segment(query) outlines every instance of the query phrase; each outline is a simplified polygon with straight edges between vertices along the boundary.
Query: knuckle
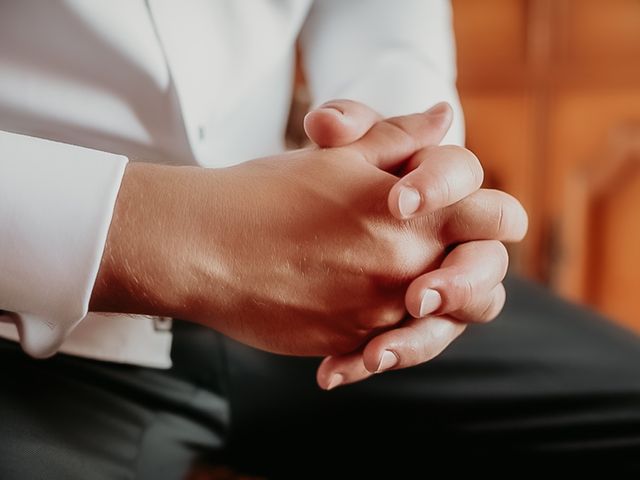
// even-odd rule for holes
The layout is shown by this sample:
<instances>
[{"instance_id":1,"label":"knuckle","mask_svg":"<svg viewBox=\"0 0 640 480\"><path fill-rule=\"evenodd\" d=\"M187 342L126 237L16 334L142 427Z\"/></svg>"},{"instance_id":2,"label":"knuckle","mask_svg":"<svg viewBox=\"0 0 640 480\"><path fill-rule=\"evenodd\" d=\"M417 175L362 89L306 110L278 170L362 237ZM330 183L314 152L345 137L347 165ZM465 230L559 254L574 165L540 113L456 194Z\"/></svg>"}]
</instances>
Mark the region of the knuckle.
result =
<instances>
[{"instance_id":1,"label":"knuckle","mask_svg":"<svg viewBox=\"0 0 640 480\"><path fill-rule=\"evenodd\" d=\"M455 293L456 303L458 303L457 308L465 309L471 301L475 293L475 289L467 274L458 271L451 276L449 281L450 289Z\"/></svg>"},{"instance_id":2,"label":"knuckle","mask_svg":"<svg viewBox=\"0 0 640 480\"><path fill-rule=\"evenodd\" d=\"M422 267L424 255L422 245L407 232L401 231L397 231L383 236L379 240L379 247L378 252L380 263L379 268L382 274L392 281L405 281L409 278L418 274Z\"/></svg>"},{"instance_id":3,"label":"knuckle","mask_svg":"<svg viewBox=\"0 0 640 480\"><path fill-rule=\"evenodd\" d=\"M421 362L426 362L436 357L453 339L451 324L446 320L442 319L438 319L434 321L427 330L427 335L423 342L421 342L420 359Z\"/></svg>"},{"instance_id":4,"label":"knuckle","mask_svg":"<svg viewBox=\"0 0 640 480\"><path fill-rule=\"evenodd\" d=\"M368 336L373 332L386 329L399 323L404 318L406 311L404 307L403 299L393 304L384 305L374 309L370 309L361 313L354 323L357 331L357 335L364 337Z\"/></svg>"},{"instance_id":5,"label":"knuckle","mask_svg":"<svg viewBox=\"0 0 640 480\"><path fill-rule=\"evenodd\" d=\"M465 163L468 169L474 184L479 188L482 184L484 180L484 171L482 167L481 163L477 156L471 151L465 148Z\"/></svg>"},{"instance_id":6,"label":"knuckle","mask_svg":"<svg viewBox=\"0 0 640 480\"><path fill-rule=\"evenodd\" d=\"M505 290L503 284L499 284L494 290L488 303L478 316L478 323L487 323L495 319L500 314L504 307L506 296Z\"/></svg>"},{"instance_id":7,"label":"knuckle","mask_svg":"<svg viewBox=\"0 0 640 480\"><path fill-rule=\"evenodd\" d=\"M496 213L496 218L494 224L496 229L495 234L495 238L502 238L507 233L508 229L508 219L507 208L504 202L501 202Z\"/></svg>"},{"instance_id":8,"label":"knuckle","mask_svg":"<svg viewBox=\"0 0 640 480\"><path fill-rule=\"evenodd\" d=\"M405 367L419 363L425 356L425 350L428 348L427 343L423 336L418 333L420 332L412 332L412 334L402 339L401 343L402 347L401 352L399 356L402 362L402 366ZM395 351L399 350L397 347Z\"/></svg>"},{"instance_id":9,"label":"knuckle","mask_svg":"<svg viewBox=\"0 0 640 480\"><path fill-rule=\"evenodd\" d=\"M519 241L525 236L528 226L528 219L527 214L520 202L516 198L509 194L504 192L500 192L501 197L499 203L499 207L497 213L497 219L496 223L497 233L500 237L513 241Z\"/></svg>"},{"instance_id":10,"label":"knuckle","mask_svg":"<svg viewBox=\"0 0 640 480\"><path fill-rule=\"evenodd\" d=\"M504 306L504 302L500 302L495 299L492 299L480 314L478 317L478 323L487 323L493 321L499 314Z\"/></svg>"},{"instance_id":11,"label":"knuckle","mask_svg":"<svg viewBox=\"0 0 640 480\"><path fill-rule=\"evenodd\" d=\"M372 327L374 330L385 329L398 324L404 317L406 312L403 301L400 305L391 305L381 309L377 315L373 318Z\"/></svg>"},{"instance_id":12,"label":"knuckle","mask_svg":"<svg viewBox=\"0 0 640 480\"><path fill-rule=\"evenodd\" d=\"M376 124L384 133L387 137L397 143L401 143L405 147L406 151L417 151L419 146L418 142L414 136L406 129L401 119L399 118L390 118Z\"/></svg>"},{"instance_id":13,"label":"knuckle","mask_svg":"<svg viewBox=\"0 0 640 480\"><path fill-rule=\"evenodd\" d=\"M488 305L486 305L482 312L477 315L475 319L477 323L481 323L482 324L487 323L491 321L496 317L492 314L495 309L493 305L493 300Z\"/></svg>"},{"instance_id":14,"label":"knuckle","mask_svg":"<svg viewBox=\"0 0 640 480\"><path fill-rule=\"evenodd\" d=\"M448 175L444 175L432 180L421 189L424 200L424 204L433 208L436 206L440 207L449 204L453 196L452 193L454 189L451 182L452 180Z\"/></svg>"},{"instance_id":15,"label":"knuckle","mask_svg":"<svg viewBox=\"0 0 640 480\"><path fill-rule=\"evenodd\" d=\"M446 145L441 147L445 153L453 157L458 158L467 169L470 176L473 180L473 183L479 187L482 183L484 179L484 171L481 162L474 152L466 148L455 145Z\"/></svg>"},{"instance_id":16,"label":"knuckle","mask_svg":"<svg viewBox=\"0 0 640 480\"><path fill-rule=\"evenodd\" d=\"M434 348L434 342L438 342L436 336L430 329L426 330L427 335L413 335L411 341L408 342L408 348L409 354L405 356L411 364L416 364L426 362L435 357Z\"/></svg>"},{"instance_id":17,"label":"knuckle","mask_svg":"<svg viewBox=\"0 0 640 480\"><path fill-rule=\"evenodd\" d=\"M511 235L514 217L514 206L513 197L503 192L500 192L497 200L497 207L494 211L494 216L493 223L495 230L495 238L510 238Z\"/></svg>"}]
</instances>

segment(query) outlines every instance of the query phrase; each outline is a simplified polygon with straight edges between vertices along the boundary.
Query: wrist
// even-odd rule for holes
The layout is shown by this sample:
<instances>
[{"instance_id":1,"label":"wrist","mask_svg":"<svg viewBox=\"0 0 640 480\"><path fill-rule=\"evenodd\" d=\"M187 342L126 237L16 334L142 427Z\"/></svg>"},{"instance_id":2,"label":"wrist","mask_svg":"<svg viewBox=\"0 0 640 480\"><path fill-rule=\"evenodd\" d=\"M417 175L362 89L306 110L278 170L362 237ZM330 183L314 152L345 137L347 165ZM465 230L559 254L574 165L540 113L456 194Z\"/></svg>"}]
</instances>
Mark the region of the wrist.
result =
<instances>
[{"instance_id":1,"label":"wrist","mask_svg":"<svg viewBox=\"0 0 640 480\"><path fill-rule=\"evenodd\" d=\"M126 168L116 202L98 274L93 289L89 307L90 311L112 312L182 317L190 288L188 284L191 249L186 243L191 233L193 206L189 203L194 197L188 194L190 185L202 169L195 167L177 167L140 163L130 163Z\"/></svg>"}]
</instances>

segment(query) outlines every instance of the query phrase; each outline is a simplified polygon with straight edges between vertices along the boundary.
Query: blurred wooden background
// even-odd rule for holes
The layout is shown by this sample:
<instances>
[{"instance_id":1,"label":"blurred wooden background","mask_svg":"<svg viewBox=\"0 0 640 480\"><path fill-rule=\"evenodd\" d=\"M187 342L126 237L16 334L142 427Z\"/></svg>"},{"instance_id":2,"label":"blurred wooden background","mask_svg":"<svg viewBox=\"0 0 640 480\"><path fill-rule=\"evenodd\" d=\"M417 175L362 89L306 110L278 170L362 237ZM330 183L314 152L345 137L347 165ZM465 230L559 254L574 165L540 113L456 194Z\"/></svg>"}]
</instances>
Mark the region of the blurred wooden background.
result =
<instances>
[{"instance_id":1,"label":"blurred wooden background","mask_svg":"<svg viewBox=\"0 0 640 480\"><path fill-rule=\"evenodd\" d=\"M530 215L530 232L526 241L513 251L512 269L548 284L563 296L592 306L620 322L640 331L640 254L640 0L453 0L454 18L458 48L459 88L466 116L468 147L478 154L487 172L487 184L508 191L522 200Z\"/></svg>"}]
</instances>

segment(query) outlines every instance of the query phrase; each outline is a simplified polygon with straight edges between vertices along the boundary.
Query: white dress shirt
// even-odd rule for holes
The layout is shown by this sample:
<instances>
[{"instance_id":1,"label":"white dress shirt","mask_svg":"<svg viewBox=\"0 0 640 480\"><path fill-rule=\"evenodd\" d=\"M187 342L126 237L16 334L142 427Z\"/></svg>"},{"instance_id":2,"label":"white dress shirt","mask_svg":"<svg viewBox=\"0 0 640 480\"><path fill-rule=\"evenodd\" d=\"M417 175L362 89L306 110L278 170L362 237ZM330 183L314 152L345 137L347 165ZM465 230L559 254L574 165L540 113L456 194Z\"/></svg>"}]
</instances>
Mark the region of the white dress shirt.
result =
<instances>
[{"instance_id":1,"label":"white dress shirt","mask_svg":"<svg viewBox=\"0 0 640 480\"><path fill-rule=\"evenodd\" d=\"M105 360L163 368L170 366L170 320L139 316L88 313L89 300L102 255L119 186L128 160L223 167L283 150L283 137L292 91L295 46L298 39L314 104L334 98L349 98L365 102L386 116L415 112L446 99L457 111L454 125L445 142L462 143L462 119L455 89L454 53L449 4L443 0L160 0L5 0L0 3L0 315L0 336L20 341L27 354L43 358L58 351Z\"/></svg>"}]
</instances>

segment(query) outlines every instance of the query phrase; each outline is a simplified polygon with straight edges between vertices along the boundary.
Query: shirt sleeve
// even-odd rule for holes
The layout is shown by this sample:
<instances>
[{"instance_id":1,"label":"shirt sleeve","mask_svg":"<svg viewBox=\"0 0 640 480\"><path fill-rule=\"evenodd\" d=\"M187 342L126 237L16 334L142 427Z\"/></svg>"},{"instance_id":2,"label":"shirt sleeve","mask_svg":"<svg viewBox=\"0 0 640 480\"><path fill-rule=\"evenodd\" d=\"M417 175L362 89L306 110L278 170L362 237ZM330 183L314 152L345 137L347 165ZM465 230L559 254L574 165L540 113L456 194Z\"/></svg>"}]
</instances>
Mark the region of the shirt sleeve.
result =
<instances>
[{"instance_id":1,"label":"shirt sleeve","mask_svg":"<svg viewBox=\"0 0 640 480\"><path fill-rule=\"evenodd\" d=\"M455 48L450 5L447 0L315 0L300 36L302 57L314 105L336 98L347 98L365 103L386 117L422 111L441 101L448 101L454 109L454 122L443 143L464 143L464 122L456 88Z\"/></svg>"},{"instance_id":2,"label":"shirt sleeve","mask_svg":"<svg viewBox=\"0 0 640 480\"><path fill-rule=\"evenodd\" d=\"M117 195L127 161L126 157L7 132L0 132L0 319L16 323L23 349L33 357L47 357L56 352L65 338L87 313L89 301L100 263Z\"/></svg>"}]
</instances>

